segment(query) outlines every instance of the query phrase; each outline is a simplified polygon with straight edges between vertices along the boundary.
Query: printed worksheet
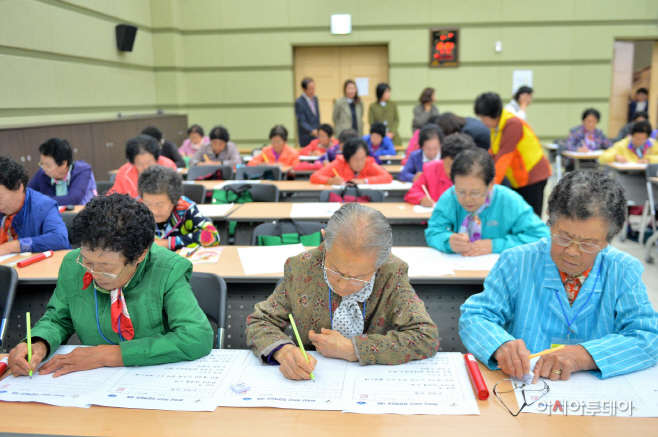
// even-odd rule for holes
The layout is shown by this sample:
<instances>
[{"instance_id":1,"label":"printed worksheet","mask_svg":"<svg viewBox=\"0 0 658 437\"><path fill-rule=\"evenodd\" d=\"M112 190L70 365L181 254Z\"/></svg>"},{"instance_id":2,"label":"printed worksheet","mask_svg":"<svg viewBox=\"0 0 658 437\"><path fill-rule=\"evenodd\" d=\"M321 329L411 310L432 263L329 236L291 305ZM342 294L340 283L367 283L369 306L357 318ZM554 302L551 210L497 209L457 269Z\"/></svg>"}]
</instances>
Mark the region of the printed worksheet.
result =
<instances>
[{"instance_id":1,"label":"printed worksheet","mask_svg":"<svg viewBox=\"0 0 658 437\"><path fill-rule=\"evenodd\" d=\"M59 406L87 408L92 404L92 400L97 390L108 385L112 378L123 374L129 370L123 367L117 368L109 368L105 367L86 371L74 372L55 378L53 374L41 375L35 372L30 380L28 376L15 377L11 375L0 381L0 401L27 402L36 402ZM76 346L65 346L58 347L54 355L71 353Z\"/></svg>"},{"instance_id":2,"label":"printed worksheet","mask_svg":"<svg viewBox=\"0 0 658 437\"><path fill-rule=\"evenodd\" d=\"M250 387L248 391L241 393L235 393L229 386L218 406L237 407L270 407L292 409L321 410L343 410L353 391L355 370L359 367L358 363L335 359L326 358L316 352L307 352L318 360L314 373L315 381L296 381L287 379L280 371L278 366L264 365L252 354L245 360L241 371L232 384L243 383Z\"/></svg>"},{"instance_id":3,"label":"printed worksheet","mask_svg":"<svg viewBox=\"0 0 658 437\"><path fill-rule=\"evenodd\" d=\"M429 276L433 277L448 275L454 275L451 264L440 251L429 247L394 247L392 250L393 254L409 264L408 276L411 277Z\"/></svg>"},{"instance_id":4,"label":"printed worksheet","mask_svg":"<svg viewBox=\"0 0 658 437\"><path fill-rule=\"evenodd\" d=\"M236 363L242 363L249 352L245 350L224 349L220 350L213 349L210 354L194 361L130 368L128 372L113 378L110 385L97 393L92 402L96 405L127 408L187 411L214 411L220 398L229 385L232 366Z\"/></svg>"},{"instance_id":5,"label":"printed worksheet","mask_svg":"<svg viewBox=\"0 0 658 437\"><path fill-rule=\"evenodd\" d=\"M375 414L386 414L479 415L479 409L462 354L457 352L439 353L433 357L396 366L361 366L357 368L353 392L348 406L344 412Z\"/></svg>"},{"instance_id":6,"label":"printed worksheet","mask_svg":"<svg viewBox=\"0 0 658 437\"><path fill-rule=\"evenodd\" d=\"M445 259L446 259L453 270L458 270L487 271L491 270L500 257L500 254L490 254L471 257L467 257L460 254L449 254L443 253Z\"/></svg>"},{"instance_id":7,"label":"printed worksheet","mask_svg":"<svg viewBox=\"0 0 658 437\"><path fill-rule=\"evenodd\" d=\"M552 381L543 377L537 384L526 386L536 390L540 389L544 384L540 381L545 381L550 389L547 395L540 398L531 406L524 408L523 412L551 415L577 415L639 417L658 417L658 365L648 369L603 380L599 379L588 372L582 371L572 373L568 381ZM523 396L520 389L516 389L515 394L519 407L523 404ZM534 391L534 398L526 393L527 402L533 402L540 392Z\"/></svg>"}]
</instances>

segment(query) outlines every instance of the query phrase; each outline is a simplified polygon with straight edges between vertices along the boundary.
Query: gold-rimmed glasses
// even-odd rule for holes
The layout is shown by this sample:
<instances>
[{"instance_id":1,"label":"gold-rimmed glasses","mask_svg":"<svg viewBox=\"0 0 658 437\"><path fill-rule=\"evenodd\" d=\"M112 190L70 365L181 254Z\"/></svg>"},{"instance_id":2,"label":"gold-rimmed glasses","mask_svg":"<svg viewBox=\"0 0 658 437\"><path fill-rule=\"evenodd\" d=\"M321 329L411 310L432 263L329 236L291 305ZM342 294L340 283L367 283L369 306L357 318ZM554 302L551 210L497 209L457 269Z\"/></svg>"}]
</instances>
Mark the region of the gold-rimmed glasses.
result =
<instances>
[{"instance_id":1,"label":"gold-rimmed glasses","mask_svg":"<svg viewBox=\"0 0 658 437\"><path fill-rule=\"evenodd\" d=\"M603 249L599 246L595 244L591 243L579 242L575 241L568 237L557 234L551 234L552 242L556 244L564 247L568 247L572 244L578 245L581 251L588 253L597 253Z\"/></svg>"},{"instance_id":2,"label":"gold-rimmed glasses","mask_svg":"<svg viewBox=\"0 0 658 437\"><path fill-rule=\"evenodd\" d=\"M351 285L355 287L362 287L369 283L369 281L359 279L350 277L344 277L339 273L326 267L326 262L323 262L325 271L326 271L328 278L331 278L335 280L345 280Z\"/></svg>"},{"instance_id":3,"label":"gold-rimmed glasses","mask_svg":"<svg viewBox=\"0 0 658 437\"><path fill-rule=\"evenodd\" d=\"M529 385L519 381L507 378L496 383L493 388L493 392L496 397L512 416L516 417L521 413L526 406L530 406L548 394L550 390L550 388L546 382L541 379L537 384ZM513 393L520 390L521 391L524 402L515 414L516 408L510 409L501 398L499 395L502 394ZM503 383L500 389L499 384ZM506 385L510 384L511 388ZM536 388L532 386L539 386Z\"/></svg>"},{"instance_id":4,"label":"gold-rimmed glasses","mask_svg":"<svg viewBox=\"0 0 658 437\"><path fill-rule=\"evenodd\" d=\"M92 274L96 274L103 277L107 278L114 279L118 278L126 267L125 264L121 271L117 274L103 272L99 272L92 270L92 268L85 266L81 261L81 259L82 255L79 255L79 256L76 260L77 263L85 269Z\"/></svg>"}]
</instances>

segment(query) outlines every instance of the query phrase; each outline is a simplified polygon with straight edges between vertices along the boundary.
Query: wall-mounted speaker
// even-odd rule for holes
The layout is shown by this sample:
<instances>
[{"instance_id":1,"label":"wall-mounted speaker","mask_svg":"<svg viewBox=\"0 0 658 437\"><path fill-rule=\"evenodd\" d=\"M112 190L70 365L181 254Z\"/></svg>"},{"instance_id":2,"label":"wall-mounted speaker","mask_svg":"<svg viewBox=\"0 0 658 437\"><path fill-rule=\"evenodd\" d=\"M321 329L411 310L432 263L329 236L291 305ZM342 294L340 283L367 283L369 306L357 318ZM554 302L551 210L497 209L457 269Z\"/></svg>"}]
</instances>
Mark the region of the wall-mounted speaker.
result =
<instances>
[{"instance_id":1,"label":"wall-mounted speaker","mask_svg":"<svg viewBox=\"0 0 658 437\"><path fill-rule=\"evenodd\" d=\"M131 52L133 48L134 42L136 37L137 27L127 24L121 24L116 26L116 38L117 46L118 50L126 52Z\"/></svg>"}]
</instances>

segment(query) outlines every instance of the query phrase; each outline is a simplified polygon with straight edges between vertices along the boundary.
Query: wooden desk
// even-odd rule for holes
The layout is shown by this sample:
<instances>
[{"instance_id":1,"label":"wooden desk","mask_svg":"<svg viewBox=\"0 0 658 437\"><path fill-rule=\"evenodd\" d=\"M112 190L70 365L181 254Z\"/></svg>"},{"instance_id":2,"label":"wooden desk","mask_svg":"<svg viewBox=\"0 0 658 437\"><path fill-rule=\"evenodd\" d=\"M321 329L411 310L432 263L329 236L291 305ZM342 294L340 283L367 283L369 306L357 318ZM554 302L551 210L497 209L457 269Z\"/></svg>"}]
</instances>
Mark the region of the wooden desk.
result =
<instances>
[{"instance_id":1,"label":"wooden desk","mask_svg":"<svg viewBox=\"0 0 658 437\"><path fill-rule=\"evenodd\" d=\"M414 205L402 202L398 203L382 203L374 202L367 205L381 212L386 216L393 229L393 244L397 246L421 246L426 245L424 234L425 227L423 223L428 221L431 215L430 213L417 213L413 211ZM230 220L238 222L235 232L235 245L251 245L251 235L257 225L266 222L280 219L291 218L292 203L287 202L269 203L263 202L247 203L230 215ZM325 222L330 218L324 214L314 217L294 218L300 221L318 221Z\"/></svg>"},{"instance_id":2,"label":"wooden desk","mask_svg":"<svg viewBox=\"0 0 658 437\"><path fill-rule=\"evenodd\" d=\"M314 184L309 181L294 180L278 181L271 181L267 180L259 183L267 183L277 185L282 196L279 202L297 202L301 201L312 202L317 202L321 191L333 189L331 185ZM386 198L386 203L393 202L403 202L404 196L409 189L405 187L399 187L401 188L387 189L388 195ZM222 182L220 181L194 181L195 184L200 184L205 186L207 191L213 191L215 186ZM373 189L379 189L377 184L372 184L367 187L362 190ZM244 181L244 183L249 183L249 181Z\"/></svg>"},{"instance_id":3,"label":"wooden desk","mask_svg":"<svg viewBox=\"0 0 658 437\"><path fill-rule=\"evenodd\" d=\"M383 155L379 156L379 158L385 166L386 165L392 165L397 164L399 165L404 158L404 155Z\"/></svg>"},{"instance_id":4,"label":"wooden desk","mask_svg":"<svg viewBox=\"0 0 658 437\"><path fill-rule=\"evenodd\" d=\"M574 169L579 171L581 161L596 161L603 154L603 150L599 150L586 153L567 151L563 151L562 155L566 157L574 160Z\"/></svg>"},{"instance_id":5,"label":"wooden desk","mask_svg":"<svg viewBox=\"0 0 658 437\"><path fill-rule=\"evenodd\" d=\"M177 168L177 172L182 175L187 175L188 173L188 168L186 167L184 168ZM116 170L112 170L108 171L108 175L114 175L118 174L118 169L114 169Z\"/></svg>"},{"instance_id":6,"label":"wooden desk","mask_svg":"<svg viewBox=\"0 0 658 437\"><path fill-rule=\"evenodd\" d=\"M267 437L289 437L301 434L324 437L363 435L374 436L397 436L411 433L423 436L433 436L439 434L446 436L473 436L485 434L489 437L578 435L603 437L624 435L643 436L655 435L658 420L654 418L625 418L559 415L553 416L525 413L513 418L491 393L487 401L477 401L480 412L479 416L382 415L346 414L336 411L291 410L271 408L218 408L213 412L184 412L112 408L93 406L88 409L56 407L37 403L3 402L0 431L12 433L120 436L204 436L208 435L251 436L265 423ZM491 371L478 363L490 393L496 382L507 376L500 371ZM515 405L514 394L502 395L506 403Z\"/></svg>"},{"instance_id":7,"label":"wooden desk","mask_svg":"<svg viewBox=\"0 0 658 437\"><path fill-rule=\"evenodd\" d=\"M615 170L621 172L643 172L646 170L647 164L634 163L626 164L622 164L615 162L606 164L607 167Z\"/></svg>"},{"instance_id":8,"label":"wooden desk","mask_svg":"<svg viewBox=\"0 0 658 437\"><path fill-rule=\"evenodd\" d=\"M386 164L382 166L387 172L388 172L396 179L399 174L402 170L404 166L403 166L399 164Z\"/></svg>"}]
</instances>

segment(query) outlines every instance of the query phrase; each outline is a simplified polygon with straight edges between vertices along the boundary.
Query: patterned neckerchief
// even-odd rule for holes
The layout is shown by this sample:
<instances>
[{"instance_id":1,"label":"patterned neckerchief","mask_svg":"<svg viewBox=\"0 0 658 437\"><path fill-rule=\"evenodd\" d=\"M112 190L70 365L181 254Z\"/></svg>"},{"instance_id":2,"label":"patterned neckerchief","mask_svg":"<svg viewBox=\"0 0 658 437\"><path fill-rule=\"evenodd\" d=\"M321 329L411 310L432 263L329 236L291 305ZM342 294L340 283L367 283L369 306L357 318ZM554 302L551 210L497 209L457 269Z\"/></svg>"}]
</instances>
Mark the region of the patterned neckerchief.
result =
<instances>
[{"instance_id":1,"label":"patterned neckerchief","mask_svg":"<svg viewBox=\"0 0 658 437\"><path fill-rule=\"evenodd\" d=\"M467 233L469 236L469 241L472 242L482 239L482 229L480 215L484 209L486 209L491 203L491 195L493 190L487 192L485 201L482 206L477 209L476 211L468 213L462 222L459 229L459 233Z\"/></svg>"},{"instance_id":2,"label":"patterned neckerchief","mask_svg":"<svg viewBox=\"0 0 658 437\"><path fill-rule=\"evenodd\" d=\"M565 288L570 305L572 305L576 298L580 290L582 285L587 278L591 270L591 266L590 268L580 274L579 276L571 278L565 273L561 271L559 273Z\"/></svg>"}]
</instances>

